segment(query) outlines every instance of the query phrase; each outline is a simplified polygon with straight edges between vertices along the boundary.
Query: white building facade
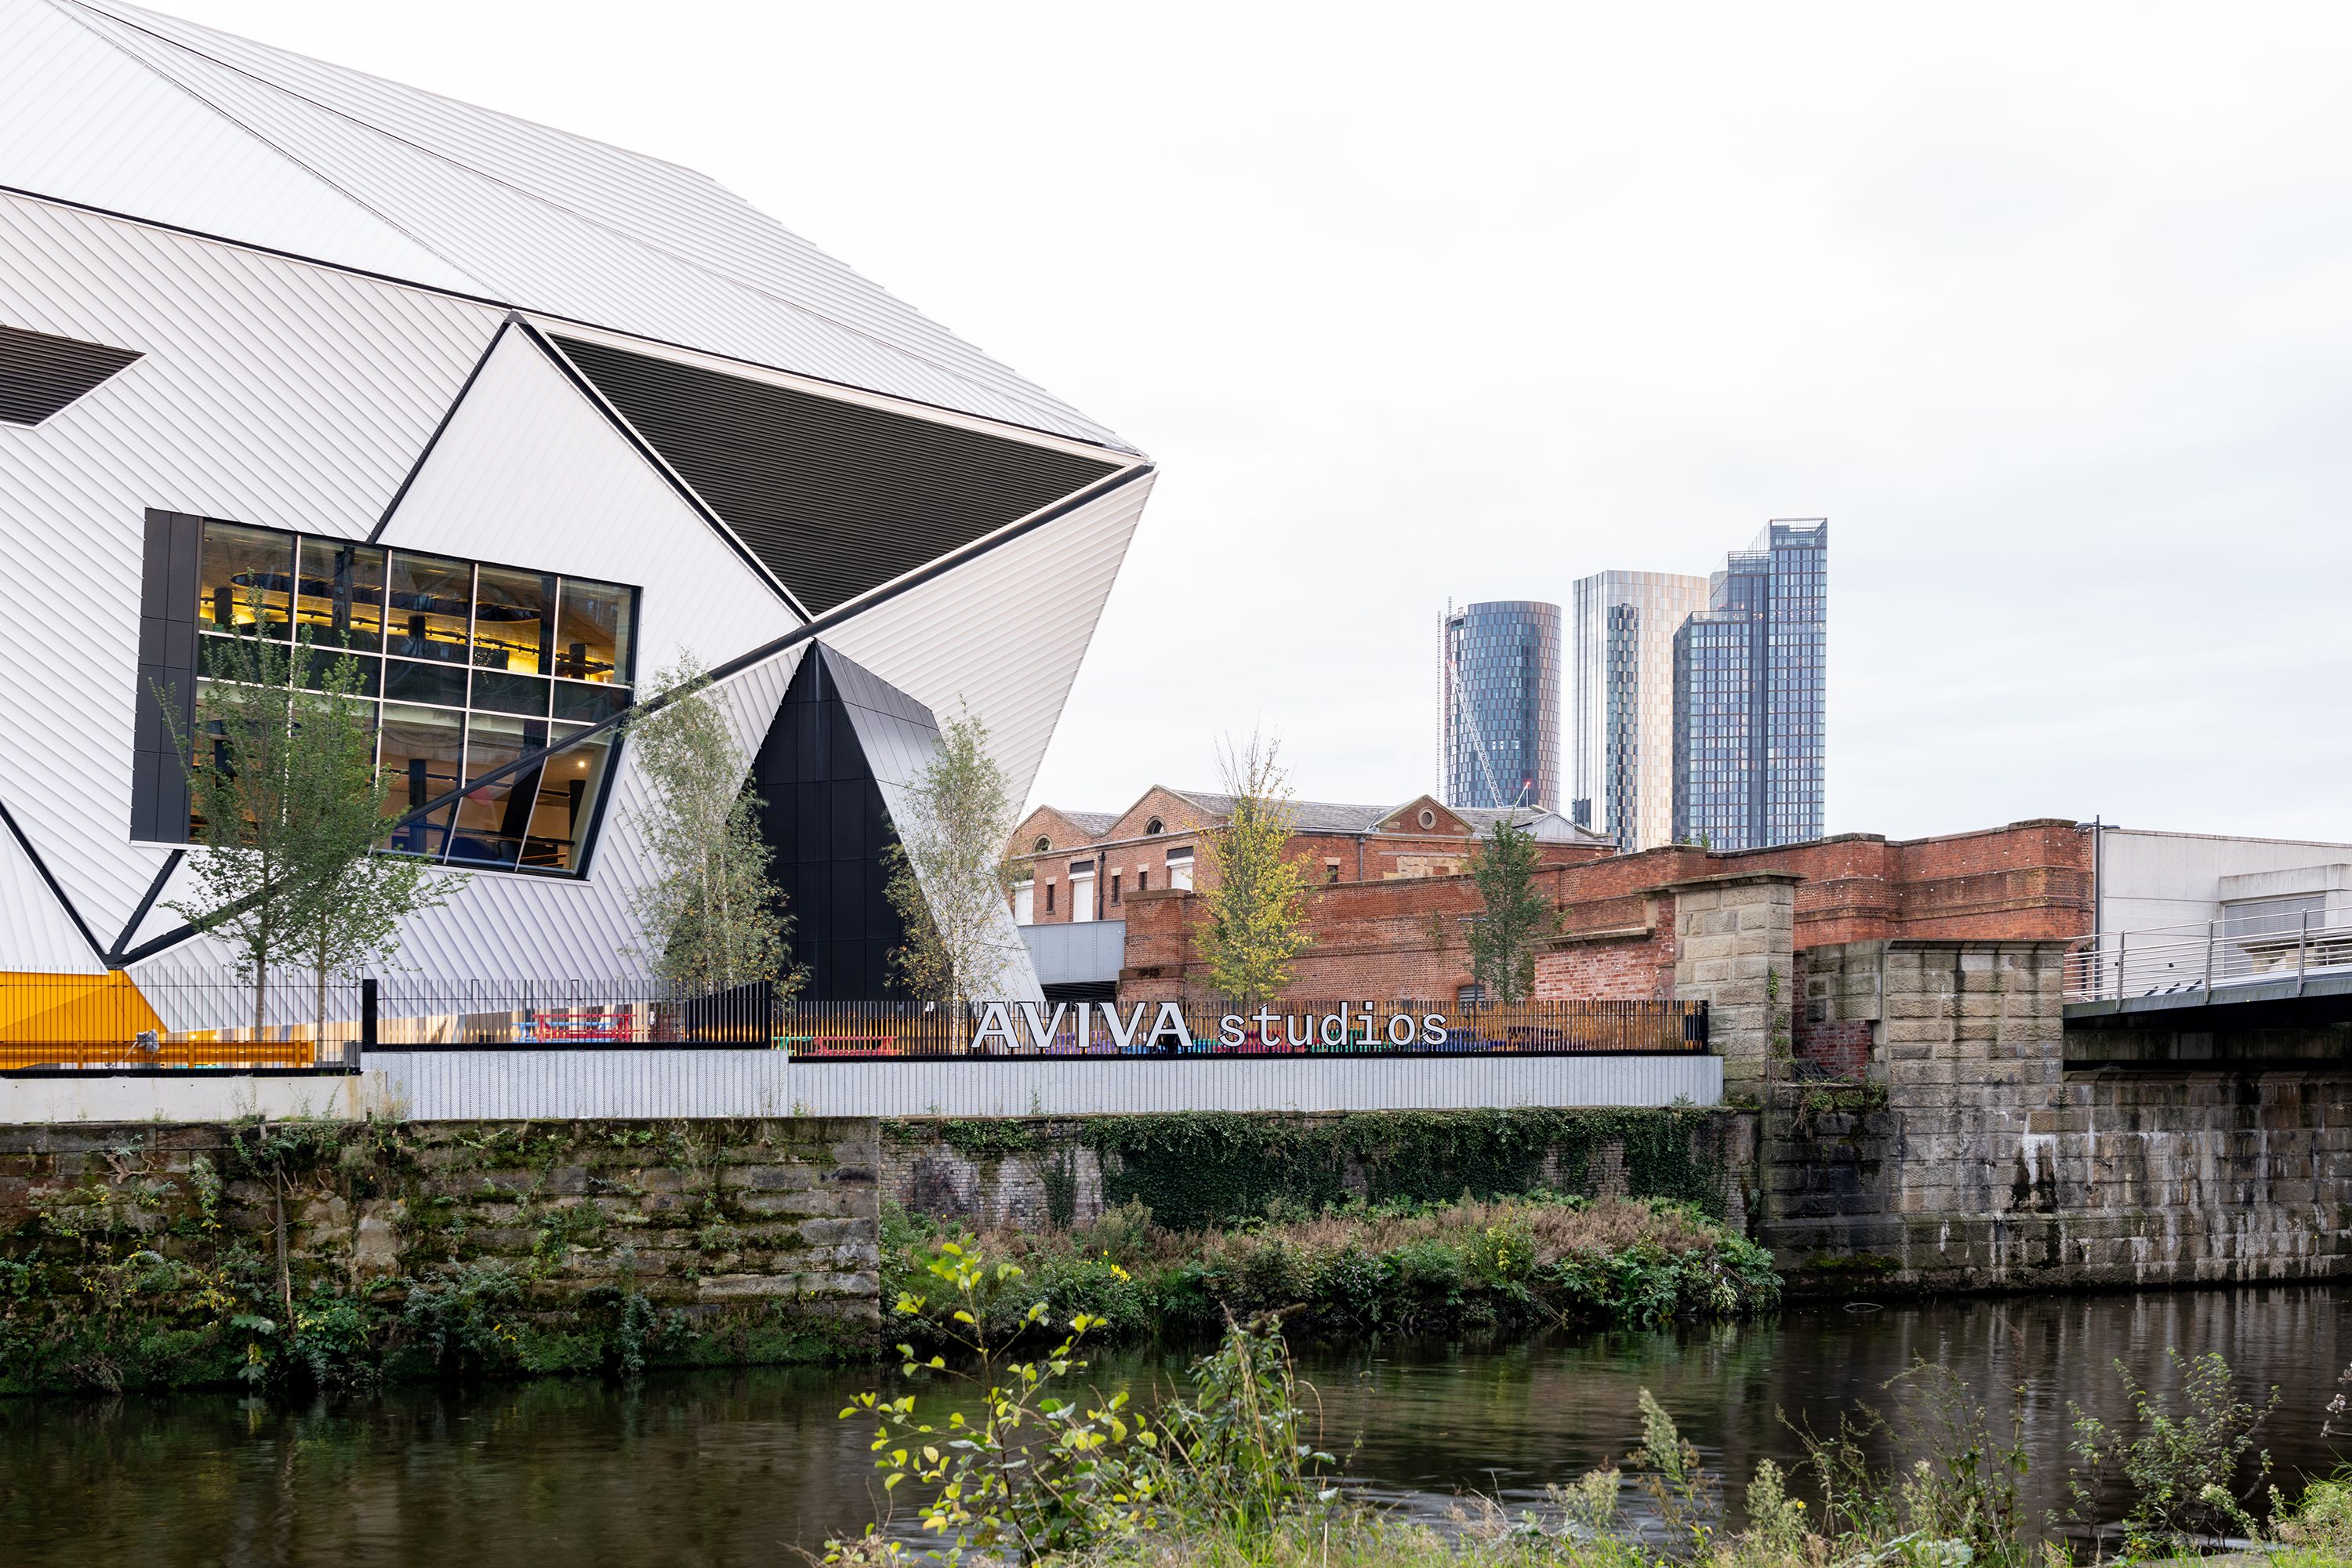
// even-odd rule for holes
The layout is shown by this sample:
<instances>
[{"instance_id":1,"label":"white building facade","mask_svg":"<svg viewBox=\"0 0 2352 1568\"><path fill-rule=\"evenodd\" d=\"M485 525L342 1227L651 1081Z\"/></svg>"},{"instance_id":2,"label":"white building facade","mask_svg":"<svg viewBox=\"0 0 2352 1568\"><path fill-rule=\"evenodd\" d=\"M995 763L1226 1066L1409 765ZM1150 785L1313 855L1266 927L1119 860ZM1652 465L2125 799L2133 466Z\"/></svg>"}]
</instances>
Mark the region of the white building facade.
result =
<instances>
[{"instance_id":1,"label":"white building facade","mask_svg":"<svg viewBox=\"0 0 2352 1568\"><path fill-rule=\"evenodd\" d=\"M403 928L401 963L434 975L625 981L642 973L634 898L653 873L631 820L646 797L622 728L685 653L718 673L796 919L795 951L817 954L819 994L871 995L891 933L878 890L880 844L945 709L982 716L1015 795L1026 795L1152 485L1153 466L1137 450L691 171L105 0L0 0L0 976L216 968L226 957L180 915L195 855L177 745L223 635L313 636L360 658L394 800L385 848L474 873L466 892Z\"/></svg>"}]
</instances>

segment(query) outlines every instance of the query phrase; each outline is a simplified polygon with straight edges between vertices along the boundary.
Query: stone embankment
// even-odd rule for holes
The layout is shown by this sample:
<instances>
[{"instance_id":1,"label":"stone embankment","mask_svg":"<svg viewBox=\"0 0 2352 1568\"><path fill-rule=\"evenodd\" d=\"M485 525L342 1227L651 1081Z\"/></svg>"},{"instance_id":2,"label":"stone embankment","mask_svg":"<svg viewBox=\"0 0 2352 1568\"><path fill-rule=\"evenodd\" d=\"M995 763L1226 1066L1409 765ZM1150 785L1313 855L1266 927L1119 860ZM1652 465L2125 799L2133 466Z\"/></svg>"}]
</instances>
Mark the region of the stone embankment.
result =
<instances>
[{"instance_id":1,"label":"stone embankment","mask_svg":"<svg viewBox=\"0 0 2352 1568\"><path fill-rule=\"evenodd\" d=\"M164 1384L270 1375L294 1363L320 1382L462 1371L489 1373L803 1359L870 1351L877 1318L877 1123L804 1118L730 1121L132 1123L0 1128L0 1390Z\"/></svg>"}]
</instances>

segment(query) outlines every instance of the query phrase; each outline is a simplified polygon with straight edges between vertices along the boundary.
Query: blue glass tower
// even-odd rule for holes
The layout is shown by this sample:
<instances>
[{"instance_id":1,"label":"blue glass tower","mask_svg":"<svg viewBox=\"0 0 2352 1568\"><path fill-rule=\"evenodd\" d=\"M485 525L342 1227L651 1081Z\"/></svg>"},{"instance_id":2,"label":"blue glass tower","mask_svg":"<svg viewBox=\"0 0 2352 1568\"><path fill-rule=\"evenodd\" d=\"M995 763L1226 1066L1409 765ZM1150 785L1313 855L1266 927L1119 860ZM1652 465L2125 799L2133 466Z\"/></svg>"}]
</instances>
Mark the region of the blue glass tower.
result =
<instances>
[{"instance_id":1,"label":"blue glass tower","mask_svg":"<svg viewBox=\"0 0 2352 1568\"><path fill-rule=\"evenodd\" d=\"M1788 520L1770 522L1748 551L1732 552L1711 582L1708 609L1689 616L1675 637L1674 835L1678 842L1704 842L1720 851L1817 839L1822 833L1825 768L1826 523L1824 520Z\"/></svg>"},{"instance_id":2,"label":"blue glass tower","mask_svg":"<svg viewBox=\"0 0 2352 1568\"><path fill-rule=\"evenodd\" d=\"M1443 625L1441 694L1441 771L1444 799L1454 806L1495 808L1521 805L1557 811L1559 796L1562 617L1558 605L1515 601L1475 604L1448 611Z\"/></svg>"}]
</instances>

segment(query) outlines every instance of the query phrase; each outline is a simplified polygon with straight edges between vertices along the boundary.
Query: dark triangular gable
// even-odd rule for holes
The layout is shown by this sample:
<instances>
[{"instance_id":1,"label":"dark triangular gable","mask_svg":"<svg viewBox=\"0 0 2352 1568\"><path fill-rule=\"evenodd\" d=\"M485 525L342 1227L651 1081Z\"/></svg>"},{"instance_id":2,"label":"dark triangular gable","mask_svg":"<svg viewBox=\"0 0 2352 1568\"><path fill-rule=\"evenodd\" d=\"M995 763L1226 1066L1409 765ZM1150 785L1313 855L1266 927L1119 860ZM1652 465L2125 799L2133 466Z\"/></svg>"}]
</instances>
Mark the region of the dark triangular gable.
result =
<instances>
[{"instance_id":1,"label":"dark triangular gable","mask_svg":"<svg viewBox=\"0 0 2352 1568\"><path fill-rule=\"evenodd\" d=\"M795 922L792 939L793 959L811 971L805 995L816 1000L871 1000L900 994L888 981L888 953L904 941L904 928L884 893L887 877L884 856L893 834L880 779L898 784L923 763L938 733L929 709L820 643L804 655L754 763L753 786L762 800L761 828Z\"/></svg>"},{"instance_id":2,"label":"dark triangular gable","mask_svg":"<svg viewBox=\"0 0 2352 1568\"><path fill-rule=\"evenodd\" d=\"M562 352L810 612L818 615L1055 502L1113 472L1121 465L573 338L559 338Z\"/></svg>"}]
</instances>

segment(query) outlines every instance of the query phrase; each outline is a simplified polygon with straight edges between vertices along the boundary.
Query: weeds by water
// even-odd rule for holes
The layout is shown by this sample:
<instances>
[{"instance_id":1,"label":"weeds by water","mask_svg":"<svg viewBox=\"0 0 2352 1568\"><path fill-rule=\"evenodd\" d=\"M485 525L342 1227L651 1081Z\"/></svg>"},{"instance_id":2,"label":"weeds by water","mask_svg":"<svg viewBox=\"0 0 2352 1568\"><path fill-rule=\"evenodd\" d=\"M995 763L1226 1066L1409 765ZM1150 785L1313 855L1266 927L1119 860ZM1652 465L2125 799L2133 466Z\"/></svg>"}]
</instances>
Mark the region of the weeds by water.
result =
<instances>
[{"instance_id":1,"label":"weeds by water","mask_svg":"<svg viewBox=\"0 0 2352 1568\"><path fill-rule=\"evenodd\" d=\"M922 1257L923 1276L937 1289L906 1290L895 1305L900 1321L939 1323L963 1360L900 1347L909 1377L962 1377L982 1395L977 1415L927 1413L925 1394L862 1396L843 1416L870 1422L886 1499L918 1490L923 1538L901 1539L887 1514L862 1537L828 1543L828 1563L1055 1563L1079 1568L2053 1568L2074 1560L2063 1538L2041 1536L2021 1500L2031 1468L2019 1405L1999 1417L1948 1373L1922 1365L1890 1387L1891 1414L1857 1410L1833 1436L1805 1438L1807 1460L1794 1477L1763 1460L1743 1488L1745 1526L1727 1528L1724 1479L1709 1472L1666 1408L1645 1389L1638 1400L1639 1442L1622 1462L1549 1490L1546 1506L1512 1513L1486 1500L1465 1500L1444 1531L1416 1524L1343 1497L1273 1320L1229 1321L1218 1349L1195 1362L1189 1388L1148 1416L1118 1396L1086 1394L1079 1342L1108 1326L1085 1310L1062 1319L1024 1265L941 1239ZM2088 1537L2087 1555L2131 1563L2199 1552L2215 1523L2276 1539L2275 1568L2352 1563L2352 1477L2311 1484L2298 1500L2231 1489L2244 1470L2268 1468L2252 1446L2269 1407L2237 1396L2220 1357L2179 1362L2180 1392L2162 1396L2125 1373L2131 1416L2112 1426L2078 1416L2074 1448L2079 1509L2106 1478L2131 1499L2120 1535ZM1053 1351L1030 1362L1005 1353L1012 1339L1066 1321ZM1876 1464L1869 1454L1892 1445L1917 1456L1906 1467ZM1629 1480L1646 1500L1640 1521L1622 1509ZM1399 1246L1423 1239L1409 1215L1395 1215Z\"/></svg>"},{"instance_id":2,"label":"weeds by water","mask_svg":"<svg viewBox=\"0 0 2352 1568\"><path fill-rule=\"evenodd\" d=\"M1111 1210L1086 1226L975 1237L893 1208L884 1217L885 1300L922 1275L930 1247L952 1236L1020 1266L1023 1283L992 1309L1000 1336L1035 1301L1099 1320L1098 1337L1139 1339L1161 1331L1213 1332L1229 1320L1281 1310L1294 1333L1484 1330L1591 1322L1648 1327L1681 1316L1732 1317L1770 1309L1780 1292L1769 1254L1685 1205L1539 1194L1508 1201L1349 1205L1270 1218L1224 1231L1177 1232L1160 1227L1139 1203Z\"/></svg>"}]
</instances>

